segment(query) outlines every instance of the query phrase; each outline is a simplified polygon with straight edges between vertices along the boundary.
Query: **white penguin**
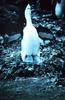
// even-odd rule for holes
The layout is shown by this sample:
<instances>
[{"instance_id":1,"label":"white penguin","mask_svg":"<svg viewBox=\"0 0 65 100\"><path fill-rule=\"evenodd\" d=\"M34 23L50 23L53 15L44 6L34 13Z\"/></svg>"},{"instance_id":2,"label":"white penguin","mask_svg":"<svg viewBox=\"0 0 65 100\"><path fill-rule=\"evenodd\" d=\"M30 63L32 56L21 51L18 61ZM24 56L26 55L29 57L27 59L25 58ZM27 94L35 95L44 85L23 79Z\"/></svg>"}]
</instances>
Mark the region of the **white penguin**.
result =
<instances>
[{"instance_id":1,"label":"white penguin","mask_svg":"<svg viewBox=\"0 0 65 100\"><path fill-rule=\"evenodd\" d=\"M26 25L23 30L23 38L21 42L21 48L22 46L21 55L23 62L28 62L26 63L30 62L28 63L35 63L33 62L38 63L42 62L41 61L40 56L40 41L41 41L38 35L36 28L33 26L31 16L31 7L29 4L26 6L25 13Z\"/></svg>"},{"instance_id":2,"label":"white penguin","mask_svg":"<svg viewBox=\"0 0 65 100\"><path fill-rule=\"evenodd\" d=\"M55 14L57 17L61 17L62 15L62 7L61 0L57 0L55 8Z\"/></svg>"}]
</instances>

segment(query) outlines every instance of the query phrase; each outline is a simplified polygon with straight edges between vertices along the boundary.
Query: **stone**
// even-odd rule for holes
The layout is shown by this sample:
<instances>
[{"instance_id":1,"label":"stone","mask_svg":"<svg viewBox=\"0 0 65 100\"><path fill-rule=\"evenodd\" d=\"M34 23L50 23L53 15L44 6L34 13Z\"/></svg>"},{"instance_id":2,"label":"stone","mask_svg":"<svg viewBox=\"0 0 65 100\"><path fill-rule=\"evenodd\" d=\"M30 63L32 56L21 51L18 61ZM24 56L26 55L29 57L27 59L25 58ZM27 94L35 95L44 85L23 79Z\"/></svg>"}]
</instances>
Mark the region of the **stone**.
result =
<instances>
[{"instance_id":1,"label":"stone","mask_svg":"<svg viewBox=\"0 0 65 100\"><path fill-rule=\"evenodd\" d=\"M62 40L60 41L65 42L65 36L63 36L59 38Z\"/></svg>"},{"instance_id":2,"label":"stone","mask_svg":"<svg viewBox=\"0 0 65 100\"><path fill-rule=\"evenodd\" d=\"M39 32L39 37L43 39L53 40L54 38L54 36L52 34L43 32Z\"/></svg>"},{"instance_id":3,"label":"stone","mask_svg":"<svg viewBox=\"0 0 65 100\"><path fill-rule=\"evenodd\" d=\"M16 41L21 38L21 34L19 33L14 33L13 35L9 36L9 41L7 42L11 42Z\"/></svg>"},{"instance_id":4,"label":"stone","mask_svg":"<svg viewBox=\"0 0 65 100\"><path fill-rule=\"evenodd\" d=\"M3 44L4 43L4 39L0 34L0 44Z\"/></svg>"},{"instance_id":5,"label":"stone","mask_svg":"<svg viewBox=\"0 0 65 100\"><path fill-rule=\"evenodd\" d=\"M50 40L45 40L45 44L48 45L50 42Z\"/></svg>"},{"instance_id":6,"label":"stone","mask_svg":"<svg viewBox=\"0 0 65 100\"><path fill-rule=\"evenodd\" d=\"M0 46L0 53L2 53L4 49L4 48L1 44Z\"/></svg>"},{"instance_id":7,"label":"stone","mask_svg":"<svg viewBox=\"0 0 65 100\"><path fill-rule=\"evenodd\" d=\"M7 33L6 35L5 33L4 38L5 43L7 43L9 39L9 35Z\"/></svg>"}]
</instances>

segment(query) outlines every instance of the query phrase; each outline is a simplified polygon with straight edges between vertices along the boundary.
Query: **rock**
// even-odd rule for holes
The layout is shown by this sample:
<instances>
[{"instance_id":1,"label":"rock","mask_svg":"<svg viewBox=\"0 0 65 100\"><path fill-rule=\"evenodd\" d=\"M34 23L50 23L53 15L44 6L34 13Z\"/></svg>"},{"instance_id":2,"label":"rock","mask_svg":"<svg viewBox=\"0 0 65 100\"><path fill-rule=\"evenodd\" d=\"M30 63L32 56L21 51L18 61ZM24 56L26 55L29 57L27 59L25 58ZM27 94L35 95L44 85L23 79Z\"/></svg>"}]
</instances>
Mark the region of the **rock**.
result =
<instances>
[{"instance_id":1,"label":"rock","mask_svg":"<svg viewBox=\"0 0 65 100\"><path fill-rule=\"evenodd\" d=\"M2 74L2 70L0 68L0 76Z\"/></svg>"},{"instance_id":2,"label":"rock","mask_svg":"<svg viewBox=\"0 0 65 100\"><path fill-rule=\"evenodd\" d=\"M14 76L10 74L8 74L5 78L5 80L15 80L15 76Z\"/></svg>"},{"instance_id":3,"label":"rock","mask_svg":"<svg viewBox=\"0 0 65 100\"><path fill-rule=\"evenodd\" d=\"M34 75L34 73L32 69L32 68L25 69L21 68L13 68L11 74L13 77L30 77Z\"/></svg>"},{"instance_id":4,"label":"rock","mask_svg":"<svg viewBox=\"0 0 65 100\"><path fill-rule=\"evenodd\" d=\"M0 80L3 80L4 79L4 75L2 73L0 76Z\"/></svg>"},{"instance_id":5,"label":"rock","mask_svg":"<svg viewBox=\"0 0 65 100\"><path fill-rule=\"evenodd\" d=\"M45 45L48 45L50 42L50 40L45 40Z\"/></svg>"},{"instance_id":6,"label":"rock","mask_svg":"<svg viewBox=\"0 0 65 100\"><path fill-rule=\"evenodd\" d=\"M61 36L60 38L62 42L65 42L65 36Z\"/></svg>"},{"instance_id":7,"label":"rock","mask_svg":"<svg viewBox=\"0 0 65 100\"><path fill-rule=\"evenodd\" d=\"M65 78L59 78L57 81L56 85L60 85L65 87Z\"/></svg>"},{"instance_id":8,"label":"rock","mask_svg":"<svg viewBox=\"0 0 65 100\"><path fill-rule=\"evenodd\" d=\"M0 34L0 44L3 44L4 43L4 39Z\"/></svg>"},{"instance_id":9,"label":"rock","mask_svg":"<svg viewBox=\"0 0 65 100\"><path fill-rule=\"evenodd\" d=\"M0 80L4 80L5 76L5 75L1 69L0 71Z\"/></svg>"},{"instance_id":10,"label":"rock","mask_svg":"<svg viewBox=\"0 0 65 100\"><path fill-rule=\"evenodd\" d=\"M46 27L44 27L41 25L40 24L37 28L38 34L39 32L39 37L43 39L53 40L54 38L53 34L52 34L51 30Z\"/></svg>"},{"instance_id":11,"label":"rock","mask_svg":"<svg viewBox=\"0 0 65 100\"><path fill-rule=\"evenodd\" d=\"M6 35L5 33L4 38L5 43L7 43L9 39L9 37L7 33Z\"/></svg>"},{"instance_id":12,"label":"rock","mask_svg":"<svg viewBox=\"0 0 65 100\"><path fill-rule=\"evenodd\" d=\"M0 63L0 71L2 69L2 65Z\"/></svg>"},{"instance_id":13,"label":"rock","mask_svg":"<svg viewBox=\"0 0 65 100\"><path fill-rule=\"evenodd\" d=\"M17 70L19 70L18 75L20 77L30 77L34 76L34 66L30 65L32 66L28 65L24 68L26 69L21 68Z\"/></svg>"},{"instance_id":14,"label":"rock","mask_svg":"<svg viewBox=\"0 0 65 100\"><path fill-rule=\"evenodd\" d=\"M60 77L65 78L65 64L64 62L61 70L62 73Z\"/></svg>"},{"instance_id":15,"label":"rock","mask_svg":"<svg viewBox=\"0 0 65 100\"><path fill-rule=\"evenodd\" d=\"M15 75L13 74L17 74L23 69L20 67L21 68L13 67L11 73L11 74Z\"/></svg>"},{"instance_id":16,"label":"rock","mask_svg":"<svg viewBox=\"0 0 65 100\"><path fill-rule=\"evenodd\" d=\"M40 32L51 33L52 34L51 30L48 28L42 25L42 21L37 28L37 31ZM45 21L44 19L45 23L47 22Z\"/></svg>"},{"instance_id":17,"label":"rock","mask_svg":"<svg viewBox=\"0 0 65 100\"><path fill-rule=\"evenodd\" d=\"M30 65L32 66L28 66L24 69L30 71L32 71L30 72L34 71L34 66Z\"/></svg>"},{"instance_id":18,"label":"rock","mask_svg":"<svg viewBox=\"0 0 65 100\"><path fill-rule=\"evenodd\" d=\"M0 54L3 52L4 48L1 44L0 47Z\"/></svg>"},{"instance_id":19,"label":"rock","mask_svg":"<svg viewBox=\"0 0 65 100\"><path fill-rule=\"evenodd\" d=\"M43 39L52 40L54 39L54 36L52 34L43 32L39 32L39 37Z\"/></svg>"},{"instance_id":20,"label":"rock","mask_svg":"<svg viewBox=\"0 0 65 100\"><path fill-rule=\"evenodd\" d=\"M7 42L11 42L16 41L21 38L21 34L19 32L18 34L16 33L14 34L9 37L9 41Z\"/></svg>"}]
</instances>

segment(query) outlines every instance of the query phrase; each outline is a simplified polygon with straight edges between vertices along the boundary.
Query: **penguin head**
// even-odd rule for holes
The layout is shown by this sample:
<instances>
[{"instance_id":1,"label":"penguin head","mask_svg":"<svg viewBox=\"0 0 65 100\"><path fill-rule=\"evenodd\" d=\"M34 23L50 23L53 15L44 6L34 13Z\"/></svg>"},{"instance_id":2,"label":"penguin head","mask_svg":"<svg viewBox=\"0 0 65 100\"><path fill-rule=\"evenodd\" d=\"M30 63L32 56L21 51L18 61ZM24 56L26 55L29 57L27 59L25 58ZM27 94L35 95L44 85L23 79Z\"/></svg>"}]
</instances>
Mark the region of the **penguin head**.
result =
<instances>
[{"instance_id":1,"label":"penguin head","mask_svg":"<svg viewBox=\"0 0 65 100\"><path fill-rule=\"evenodd\" d=\"M30 4L28 4L25 9L25 18L26 18L30 16L31 16L31 8Z\"/></svg>"}]
</instances>

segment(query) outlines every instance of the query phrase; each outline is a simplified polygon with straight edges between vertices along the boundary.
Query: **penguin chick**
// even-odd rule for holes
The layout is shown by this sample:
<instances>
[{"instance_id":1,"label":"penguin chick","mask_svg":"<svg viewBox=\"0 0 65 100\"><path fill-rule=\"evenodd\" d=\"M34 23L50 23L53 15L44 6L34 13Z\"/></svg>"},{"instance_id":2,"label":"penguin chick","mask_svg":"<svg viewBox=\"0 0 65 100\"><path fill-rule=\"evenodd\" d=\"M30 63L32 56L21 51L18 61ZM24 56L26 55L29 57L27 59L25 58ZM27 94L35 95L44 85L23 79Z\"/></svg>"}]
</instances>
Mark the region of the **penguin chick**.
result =
<instances>
[{"instance_id":1,"label":"penguin chick","mask_svg":"<svg viewBox=\"0 0 65 100\"><path fill-rule=\"evenodd\" d=\"M55 14L57 17L61 17L62 15L62 11L61 0L57 0L57 2L55 8Z\"/></svg>"},{"instance_id":2,"label":"penguin chick","mask_svg":"<svg viewBox=\"0 0 65 100\"><path fill-rule=\"evenodd\" d=\"M36 28L33 26L31 16L31 6L28 4L25 10L25 13L26 25L23 30L23 38L21 42L22 52L21 50L21 55L23 62L35 63L33 62L37 63L40 63L41 62L40 57L40 39L37 32Z\"/></svg>"}]
</instances>

